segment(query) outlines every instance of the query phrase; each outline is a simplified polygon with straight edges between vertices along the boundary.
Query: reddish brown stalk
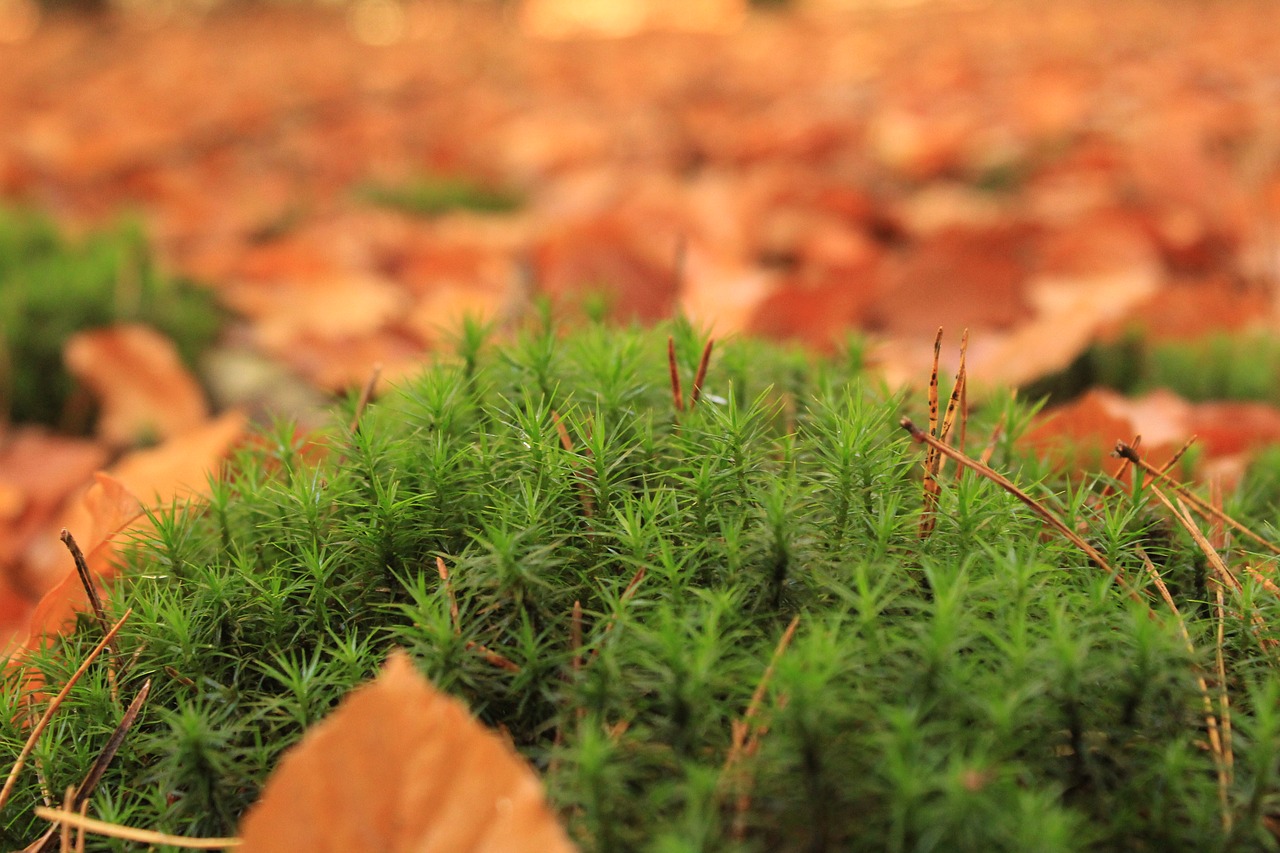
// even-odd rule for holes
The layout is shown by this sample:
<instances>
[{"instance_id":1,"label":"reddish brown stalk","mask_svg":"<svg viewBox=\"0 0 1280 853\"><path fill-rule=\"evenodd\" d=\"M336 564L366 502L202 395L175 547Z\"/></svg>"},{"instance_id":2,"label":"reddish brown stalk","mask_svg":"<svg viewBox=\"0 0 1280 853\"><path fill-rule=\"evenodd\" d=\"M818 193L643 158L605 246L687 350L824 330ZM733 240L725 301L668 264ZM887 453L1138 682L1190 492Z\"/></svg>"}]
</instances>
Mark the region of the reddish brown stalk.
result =
<instances>
[{"instance_id":1,"label":"reddish brown stalk","mask_svg":"<svg viewBox=\"0 0 1280 853\"><path fill-rule=\"evenodd\" d=\"M370 375L363 387L357 401L353 415L349 425L349 431L355 433L358 429L364 412L373 397L383 369L381 362L376 362L373 367Z\"/></svg>"},{"instance_id":2,"label":"reddish brown stalk","mask_svg":"<svg viewBox=\"0 0 1280 853\"><path fill-rule=\"evenodd\" d=\"M899 424L918 442L927 444L956 462L993 481L1031 509L1086 555L1097 566L1107 572L1132 600L1138 601L1142 600L1097 550L1076 533L1052 511L1023 491L1005 477L984 464L945 444L917 428L909 418L903 417Z\"/></svg>"},{"instance_id":3,"label":"reddish brown stalk","mask_svg":"<svg viewBox=\"0 0 1280 853\"><path fill-rule=\"evenodd\" d=\"M958 415L963 417L961 410L967 382L967 371L966 364L968 340L968 332L966 328L962 339L960 363L946 409L942 419L940 428L936 435L941 441L946 442L955 423Z\"/></svg>"},{"instance_id":4,"label":"reddish brown stalk","mask_svg":"<svg viewBox=\"0 0 1280 853\"><path fill-rule=\"evenodd\" d=\"M671 387L674 406L677 412L684 412L683 393L680 380L673 336L668 336L668 357Z\"/></svg>"},{"instance_id":5,"label":"reddish brown stalk","mask_svg":"<svg viewBox=\"0 0 1280 853\"><path fill-rule=\"evenodd\" d=\"M580 600L575 600L572 611L571 620L571 648L573 653L572 662L572 671L576 674L581 670L583 662L581 653L583 633L583 614Z\"/></svg>"},{"instance_id":6,"label":"reddish brown stalk","mask_svg":"<svg viewBox=\"0 0 1280 853\"><path fill-rule=\"evenodd\" d=\"M594 499L589 485L584 478L594 478L594 472L590 466L585 466L585 475L579 465L574 465L580 476L576 481L576 485L579 501L582 508L584 517L589 519L594 516L595 508ZM551 410L551 416L560 439L561 445L566 452L573 453L575 446L570 435L561 418L555 410ZM587 455L591 453L588 448Z\"/></svg>"},{"instance_id":7,"label":"reddish brown stalk","mask_svg":"<svg viewBox=\"0 0 1280 853\"><path fill-rule=\"evenodd\" d=\"M929 412L929 435L937 435L939 416L939 366L943 328L939 327L936 334L933 350L933 360L928 392Z\"/></svg>"},{"instance_id":8,"label":"reddish brown stalk","mask_svg":"<svg viewBox=\"0 0 1280 853\"><path fill-rule=\"evenodd\" d=\"M708 340L703 350L695 377L691 392L690 409L697 404L700 398L702 386L705 379L714 343L714 338Z\"/></svg>"},{"instance_id":9,"label":"reddish brown stalk","mask_svg":"<svg viewBox=\"0 0 1280 853\"><path fill-rule=\"evenodd\" d=\"M450 616L455 635L460 636L461 634L459 615L459 610L446 565L442 557L437 556L436 561L438 573L449 599L450 607Z\"/></svg>"},{"instance_id":10,"label":"reddish brown stalk","mask_svg":"<svg viewBox=\"0 0 1280 853\"><path fill-rule=\"evenodd\" d=\"M0 811L7 802L22 768L34 747L36 742L73 687L84 674L92 663L110 643L133 611L129 608L114 625L109 628L105 635L87 656L81 665L71 676L57 695L53 698L38 722L32 727L27 740L19 754L0 793Z\"/></svg>"},{"instance_id":11,"label":"reddish brown stalk","mask_svg":"<svg viewBox=\"0 0 1280 853\"><path fill-rule=\"evenodd\" d=\"M498 668L518 674L522 669L518 665L499 653L492 650L482 644L469 640L465 645L467 650L476 652L488 663Z\"/></svg>"},{"instance_id":12,"label":"reddish brown stalk","mask_svg":"<svg viewBox=\"0 0 1280 853\"><path fill-rule=\"evenodd\" d=\"M733 838L741 841L745 835L745 818L750 806L749 781L743 778L734 778L733 772L741 761L756 754L761 739L768 731L767 725L751 726L758 714L778 662L789 646L799 625L800 615L795 615L781 637L742 717L733 722L731 747L722 770L721 779L727 779L738 789L735 801L735 815L733 825Z\"/></svg>"},{"instance_id":13,"label":"reddish brown stalk","mask_svg":"<svg viewBox=\"0 0 1280 853\"><path fill-rule=\"evenodd\" d=\"M1280 547L1266 540L1226 514L1215 508L1164 472L1152 466L1140 457L1136 450L1123 442L1117 442L1115 453L1123 458L1127 458L1157 481L1165 484L1183 498L1201 515L1207 518L1216 518L1273 553L1280 555Z\"/></svg>"},{"instance_id":14,"label":"reddish brown stalk","mask_svg":"<svg viewBox=\"0 0 1280 853\"><path fill-rule=\"evenodd\" d=\"M574 449L574 444L571 437L557 412L553 409L550 413L552 419L563 449L568 452L572 453Z\"/></svg>"},{"instance_id":15,"label":"reddish brown stalk","mask_svg":"<svg viewBox=\"0 0 1280 853\"><path fill-rule=\"evenodd\" d=\"M630 600L647 573L647 568L642 566L632 577L619 599L619 605L624 604ZM616 622L616 615L605 626L603 635L607 636L613 629ZM599 654L600 647L598 644L592 651L588 659L587 663L594 661Z\"/></svg>"},{"instance_id":16,"label":"reddish brown stalk","mask_svg":"<svg viewBox=\"0 0 1280 853\"><path fill-rule=\"evenodd\" d=\"M936 523L936 510L940 488L936 478L941 457L931 446L926 451L923 463L922 488L923 489L922 510L918 527L918 538L925 539L931 535ZM939 389L938 384L940 355L943 330L940 326L934 339L933 360L928 389L929 421L929 436L934 436L938 434L939 412Z\"/></svg>"}]
</instances>

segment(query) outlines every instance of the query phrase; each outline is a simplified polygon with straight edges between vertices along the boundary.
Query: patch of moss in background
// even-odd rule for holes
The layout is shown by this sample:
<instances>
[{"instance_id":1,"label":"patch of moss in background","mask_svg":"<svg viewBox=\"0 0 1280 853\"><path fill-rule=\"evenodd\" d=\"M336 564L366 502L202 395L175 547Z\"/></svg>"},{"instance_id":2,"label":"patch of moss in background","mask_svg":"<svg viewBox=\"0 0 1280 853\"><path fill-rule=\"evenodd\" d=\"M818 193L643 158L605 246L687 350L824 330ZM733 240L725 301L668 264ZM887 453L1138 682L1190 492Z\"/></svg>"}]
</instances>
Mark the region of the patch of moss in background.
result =
<instances>
[{"instance_id":1,"label":"patch of moss in background","mask_svg":"<svg viewBox=\"0 0 1280 853\"><path fill-rule=\"evenodd\" d=\"M140 226L129 222L73 240L63 236L49 219L28 211L0 208L0 419L63 426L75 385L63 366L63 347L75 332L122 322L138 322L150 325L173 339L184 361L194 368L199 354L212 344L226 316L209 291L182 280L170 278L156 266Z\"/></svg>"},{"instance_id":2,"label":"patch of moss in background","mask_svg":"<svg viewBox=\"0 0 1280 853\"><path fill-rule=\"evenodd\" d=\"M491 187L464 177L427 175L399 184L369 183L358 189L357 194L364 201L418 216L430 217L456 211L471 211L481 213L504 213L513 212L523 206L523 199L512 191Z\"/></svg>"},{"instance_id":3,"label":"patch of moss in background","mask_svg":"<svg viewBox=\"0 0 1280 853\"><path fill-rule=\"evenodd\" d=\"M1191 401L1224 400L1256 401L1280 405L1280 342L1264 333L1234 334L1219 332L1197 340L1157 342L1148 340L1138 332L1131 332L1113 341L1094 344L1063 370L1024 386L1022 395L1029 400L1047 397L1050 404L1065 402L1093 387L1102 386L1128 394L1140 394L1162 388L1167 389Z\"/></svg>"}]
</instances>

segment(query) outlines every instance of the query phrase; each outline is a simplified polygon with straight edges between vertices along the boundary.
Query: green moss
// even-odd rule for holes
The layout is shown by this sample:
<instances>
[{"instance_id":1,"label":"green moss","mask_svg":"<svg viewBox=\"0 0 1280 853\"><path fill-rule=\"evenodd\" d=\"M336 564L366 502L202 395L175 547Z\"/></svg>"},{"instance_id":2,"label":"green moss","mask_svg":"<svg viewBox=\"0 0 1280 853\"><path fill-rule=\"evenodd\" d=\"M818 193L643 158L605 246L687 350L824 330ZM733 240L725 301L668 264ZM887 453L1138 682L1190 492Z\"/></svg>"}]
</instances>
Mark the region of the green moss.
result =
<instances>
[{"instance_id":1,"label":"green moss","mask_svg":"<svg viewBox=\"0 0 1280 853\"><path fill-rule=\"evenodd\" d=\"M1164 387L1192 401L1219 400L1250 400L1280 405L1280 342L1263 333L1238 334L1216 333L1195 340L1160 342L1148 340L1135 331L1108 342L1093 345L1062 371L1036 381L1023 389L1031 399L1047 395L1053 403L1067 400L1093 387L1104 386L1134 395Z\"/></svg>"},{"instance_id":2,"label":"green moss","mask_svg":"<svg viewBox=\"0 0 1280 853\"><path fill-rule=\"evenodd\" d=\"M173 338L184 360L193 367L200 352L211 344L224 317L208 291L169 277L156 267L140 229L128 223L73 241L62 237L48 220L29 212L0 209L0 418L63 426L75 386L63 366L62 351L67 340L78 331L130 320L148 324Z\"/></svg>"},{"instance_id":3,"label":"green moss","mask_svg":"<svg viewBox=\"0 0 1280 853\"><path fill-rule=\"evenodd\" d=\"M432 217L455 211L472 211L482 213L505 213L517 210L523 205L523 200L515 193L486 186L462 177L436 176L423 176L412 181L397 185L370 183L358 190L359 197L368 202L424 217Z\"/></svg>"},{"instance_id":4,"label":"green moss","mask_svg":"<svg viewBox=\"0 0 1280 853\"><path fill-rule=\"evenodd\" d=\"M1236 735L1231 834L1224 832L1196 674L1212 671L1213 614L1195 546L1141 498L1049 483L1046 466L998 445L992 463L1077 523L1156 610L1155 618L1005 492L983 478L945 476L937 531L919 540L920 451L895 424L906 406L859 373L857 352L815 364L796 353L744 340L716 349L700 404L677 415L668 385L665 334L593 326L562 336L543 322L509 345L493 346L473 324L460 338L460 360L441 363L369 408L354 435L335 427L328 459L309 465L291 428L283 426L240 455L203 509L160 517L112 598L112 610L135 609L119 640L123 657L137 660L121 678L123 702L151 677L151 699L89 807L94 814L183 834L228 835L282 752L398 646L408 647L423 672L510 736L539 771L571 831L587 850L1275 850L1261 820L1276 804L1280 684L1269 642L1280 622L1280 601L1251 586L1228 610L1224 648ZM53 791L81 779L121 712L97 666L41 740L41 768ZM759 750L726 776L733 722L743 716L789 621L800 623L763 696ZM27 771L0 822L0 841L18 848L37 834L38 783ZM1196 648L1190 653L1156 596L1146 594L1139 543L1167 576ZM98 636L87 622L34 664L59 685ZM25 736L12 675L0 719L0 742L14 751ZM673 329L687 396L702 341L688 326ZM1269 514L1270 485L1237 495L1231 509L1248 521ZM968 430L976 443L1024 412L979 411ZM449 567L459 620L434 565L438 556ZM467 644L480 642L519 668L496 667ZM572 646L574 602L581 606L583 646ZM735 833L738 783L752 794Z\"/></svg>"}]
</instances>

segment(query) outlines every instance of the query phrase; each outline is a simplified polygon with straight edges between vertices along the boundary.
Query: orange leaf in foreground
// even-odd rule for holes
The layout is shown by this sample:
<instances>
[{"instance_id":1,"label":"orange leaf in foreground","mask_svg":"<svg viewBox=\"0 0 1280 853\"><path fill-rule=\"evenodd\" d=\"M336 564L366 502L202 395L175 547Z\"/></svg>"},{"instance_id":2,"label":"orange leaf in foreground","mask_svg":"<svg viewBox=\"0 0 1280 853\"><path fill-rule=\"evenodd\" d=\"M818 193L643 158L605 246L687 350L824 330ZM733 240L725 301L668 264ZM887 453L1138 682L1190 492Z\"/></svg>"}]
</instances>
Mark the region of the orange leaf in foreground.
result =
<instances>
[{"instance_id":1,"label":"orange leaf in foreground","mask_svg":"<svg viewBox=\"0 0 1280 853\"><path fill-rule=\"evenodd\" d=\"M537 775L496 735L475 721L461 703L436 690L415 671L406 653L393 653L379 679L348 696L330 717L316 726L286 755L242 825L243 852L294 851L361 853L447 853L554 853L575 849L545 803Z\"/></svg>"},{"instance_id":2,"label":"orange leaf in foreground","mask_svg":"<svg viewBox=\"0 0 1280 853\"><path fill-rule=\"evenodd\" d=\"M97 430L103 439L113 445L130 445L142 438L167 438L192 428L207 418L208 408L198 383L181 362L175 347L169 339L147 326L128 324L79 333L69 340L63 353L68 370L94 394L103 408Z\"/></svg>"}]
</instances>

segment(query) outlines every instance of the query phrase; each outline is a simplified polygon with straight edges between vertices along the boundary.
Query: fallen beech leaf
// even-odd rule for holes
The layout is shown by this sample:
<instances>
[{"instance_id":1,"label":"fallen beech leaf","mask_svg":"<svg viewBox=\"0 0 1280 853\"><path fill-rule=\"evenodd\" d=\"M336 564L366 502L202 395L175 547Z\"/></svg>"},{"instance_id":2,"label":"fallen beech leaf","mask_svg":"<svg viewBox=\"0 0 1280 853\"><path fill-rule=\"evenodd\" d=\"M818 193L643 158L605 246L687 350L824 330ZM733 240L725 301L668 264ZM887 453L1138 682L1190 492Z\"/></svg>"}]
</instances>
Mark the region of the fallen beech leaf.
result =
<instances>
[{"instance_id":1,"label":"fallen beech leaf","mask_svg":"<svg viewBox=\"0 0 1280 853\"><path fill-rule=\"evenodd\" d=\"M1105 389L1092 389L1072 402L1045 412L1021 440L1023 446L1047 456L1057 464L1088 470L1103 469L1113 474L1120 466L1120 460L1110 457L1111 451L1119 439L1130 443L1137 434L1143 438L1140 451L1144 459L1157 466L1163 464L1191 435L1191 405L1177 395L1160 390L1134 400Z\"/></svg>"},{"instance_id":2,"label":"fallen beech leaf","mask_svg":"<svg viewBox=\"0 0 1280 853\"><path fill-rule=\"evenodd\" d=\"M141 514L142 507L162 508L205 492L208 480L234 444L243 436L247 420L240 412L232 412L157 447L133 452L120 460L108 474L98 473L81 503L72 507L60 521L76 538L94 576L106 580L114 576L115 551L112 536L127 527L134 530L147 521ZM76 611L84 608L86 600L70 556L57 537L56 527L32 542L22 566L24 579L30 588L47 589L31 618L29 642L38 642L43 634L57 634Z\"/></svg>"},{"instance_id":3,"label":"fallen beech leaf","mask_svg":"<svg viewBox=\"0 0 1280 853\"><path fill-rule=\"evenodd\" d=\"M146 326L130 324L79 333L68 341L64 350L64 360L69 371L94 394L102 408L97 431L108 444L120 446L134 444L143 439L166 438L188 430L206 418L209 410L198 382L183 365L173 343L166 337Z\"/></svg>"},{"instance_id":4,"label":"fallen beech leaf","mask_svg":"<svg viewBox=\"0 0 1280 853\"><path fill-rule=\"evenodd\" d=\"M376 681L355 691L284 756L242 824L243 852L254 853L306 851L344 853L552 853L575 850L544 801L541 784L531 769L495 734L476 722L460 702L436 690L416 672L406 653L395 652Z\"/></svg>"},{"instance_id":5,"label":"fallen beech leaf","mask_svg":"<svg viewBox=\"0 0 1280 853\"><path fill-rule=\"evenodd\" d=\"M68 526L84 554L91 574L96 579L107 580L115 574L113 536L141 517L142 506L120 481L103 473L97 473L93 484L86 493L74 527ZM77 612L89 609L88 595L64 547L62 553L68 568L61 581L51 588L36 605L27 626L27 647L32 648L61 633Z\"/></svg>"}]
</instances>

